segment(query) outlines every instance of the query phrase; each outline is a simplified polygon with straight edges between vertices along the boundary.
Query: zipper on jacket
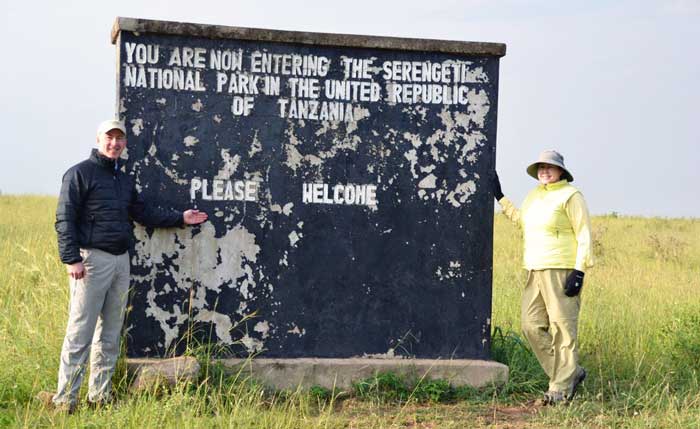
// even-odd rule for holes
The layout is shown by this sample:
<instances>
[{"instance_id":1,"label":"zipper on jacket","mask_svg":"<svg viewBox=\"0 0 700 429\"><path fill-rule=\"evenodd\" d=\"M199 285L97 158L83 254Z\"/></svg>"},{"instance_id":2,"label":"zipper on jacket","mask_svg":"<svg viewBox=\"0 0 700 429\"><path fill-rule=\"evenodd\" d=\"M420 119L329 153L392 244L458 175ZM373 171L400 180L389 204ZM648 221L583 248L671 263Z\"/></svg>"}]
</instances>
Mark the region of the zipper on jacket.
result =
<instances>
[{"instance_id":1,"label":"zipper on jacket","mask_svg":"<svg viewBox=\"0 0 700 429\"><path fill-rule=\"evenodd\" d=\"M118 201L121 197L121 195L120 182L118 178L118 170L119 166L118 164L118 160L115 160L114 165L113 179L114 181L116 194Z\"/></svg>"},{"instance_id":2,"label":"zipper on jacket","mask_svg":"<svg viewBox=\"0 0 700 429\"><path fill-rule=\"evenodd\" d=\"M94 227L95 221L95 217L93 214L89 215L90 224L88 238L88 243L85 245L88 247L92 247L92 240Z\"/></svg>"}]
</instances>

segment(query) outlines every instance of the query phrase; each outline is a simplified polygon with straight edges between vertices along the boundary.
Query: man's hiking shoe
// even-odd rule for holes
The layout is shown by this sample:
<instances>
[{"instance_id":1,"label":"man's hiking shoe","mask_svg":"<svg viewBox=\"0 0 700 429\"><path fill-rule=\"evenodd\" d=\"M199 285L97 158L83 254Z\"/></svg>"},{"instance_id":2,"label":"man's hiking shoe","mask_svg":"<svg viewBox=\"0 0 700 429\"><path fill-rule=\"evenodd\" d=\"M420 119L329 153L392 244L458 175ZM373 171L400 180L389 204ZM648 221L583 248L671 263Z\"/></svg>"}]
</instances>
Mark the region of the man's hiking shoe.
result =
<instances>
[{"instance_id":1,"label":"man's hiking shoe","mask_svg":"<svg viewBox=\"0 0 700 429\"><path fill-rule=\"evenodd\" d=\"M573 383L572 389L570 394L567 396L566 400L571 402L574 398L578 387L585 379L587 375L586 371L582 366L581 369L579 373L575 379Z\"/></svg>"},{"instance_id":2,"label":"man's hiking shoe","mask_svg":"<svg viewBox=\"0 0 700 429\"><path fill-rule=\"evenodd\" d=\"M54 392L44 391L40 391L36 396L36 400L46 407L48 408L53 406L53 400Z\"/></svg>"},{"instance_id":3,"label":"man's hiking shoe","mask_svg":"<svg viewBox=\"0 0 700 429\"><path fill-rule=\"evenodd\" d=\"M63 413L72 414L75 412L77 404L73 403L57 403L53 402L54 392L44 391L40 391L36 396L37 401L38 401L47 409L53 411L57 413Z\"/></svg>"}]
</instances>

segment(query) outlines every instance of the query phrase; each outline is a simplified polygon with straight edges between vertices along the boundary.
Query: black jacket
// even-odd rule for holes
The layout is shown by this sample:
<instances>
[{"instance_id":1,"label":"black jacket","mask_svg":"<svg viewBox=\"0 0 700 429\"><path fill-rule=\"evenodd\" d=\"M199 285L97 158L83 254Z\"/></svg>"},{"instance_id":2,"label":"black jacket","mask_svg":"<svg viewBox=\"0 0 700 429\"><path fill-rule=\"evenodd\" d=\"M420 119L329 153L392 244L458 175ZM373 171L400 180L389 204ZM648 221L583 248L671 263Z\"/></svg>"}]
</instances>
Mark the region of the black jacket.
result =
<instances>
[{"instance_id":1,"label":"black jacket","mask_svg":"<svg viewBox=\"0 0 700 429\"><path fill-rule=\"evenodd\" d=\"M96 248L117 255L127 251L133 239L131 219L147 226L162 227L183 226L182 213L146 206L136 191L132 178L121 171L115 161L99 154L94 148L89 158L69 169L64 175L57 208L55 226L57 233L60 258L63 263L70 264L82 261L79 248Z\"/></svg>"}]
</instances>

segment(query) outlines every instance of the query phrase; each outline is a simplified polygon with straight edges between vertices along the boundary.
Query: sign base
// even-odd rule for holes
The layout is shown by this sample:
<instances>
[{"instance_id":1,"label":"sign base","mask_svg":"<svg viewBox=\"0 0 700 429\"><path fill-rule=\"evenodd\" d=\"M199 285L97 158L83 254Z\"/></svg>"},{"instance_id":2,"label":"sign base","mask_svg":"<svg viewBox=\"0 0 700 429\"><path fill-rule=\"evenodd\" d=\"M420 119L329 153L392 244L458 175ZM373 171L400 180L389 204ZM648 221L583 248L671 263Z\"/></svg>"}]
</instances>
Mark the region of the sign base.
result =
<instances>
[{"instance_id":1,"label":"sign base","mask_svg":"<svg viewBox=\"0 0 700 429\"><path fill-rule=\"evenodd\" d=\"M353 382L372 377L381 372L391 372L402 375L413 375L419 378L434 379L444 379L456 386L468 385L475 387L482 387L494 384L499 385L507 382L509 371L506 365L494 361L484 360L463 359L453 360L351 358L333 359L307 358L289 359L223 359L219 360L228 371L248 375L278 389L308 388L315 385L330 389L349 389Z\"/></svg>"}]
</instances>

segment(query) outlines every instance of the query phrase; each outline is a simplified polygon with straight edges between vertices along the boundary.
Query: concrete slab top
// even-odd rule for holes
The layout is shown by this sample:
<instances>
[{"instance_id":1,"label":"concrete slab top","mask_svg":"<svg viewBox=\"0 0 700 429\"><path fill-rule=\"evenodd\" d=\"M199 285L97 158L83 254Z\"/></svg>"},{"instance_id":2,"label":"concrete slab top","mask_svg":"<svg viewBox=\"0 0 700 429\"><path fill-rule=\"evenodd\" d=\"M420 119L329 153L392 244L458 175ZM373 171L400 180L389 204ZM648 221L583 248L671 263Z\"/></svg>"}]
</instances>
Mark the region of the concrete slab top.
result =
<instances>
[{"instance_id":1,"label":"concrete slab top","mask_svg":"<svg viewBox=\"0 0 700 429\"><path fill-rule=\"evenodd\" d=\"M120 31L168 34L173 35L181 35L219 39L232 39L256 41L307 44L312 45L346 47L449 53L453 54L494 56L501 57L506 54L506 45L502 43L477 42L374 36L345 34L290 31L188 23L121 17L117 17L112 28L111 37L112 43L115 44Z\"/></svg>"},{"instance_id":2,"label":"concrete slab top","mask_svg":"<svg viewBox=\"0 0 700 429\"><path fill-rule=\"evenodd\" d=\"M508 379L508 366L494 361L470 359L443 360L437 359L380 359L358 358L335 359L313 358L275 359L258 358L254 359L219 359L221 363L232 372L242 371L276 388L287 388L308 387L318 385L328 388L350 388L353 382L372 377L381 372L390 372L430 379L444 379L457 386L468 385L475 387L482 387L494 384L504 384Z\"/></svg>"}]
</instances>

